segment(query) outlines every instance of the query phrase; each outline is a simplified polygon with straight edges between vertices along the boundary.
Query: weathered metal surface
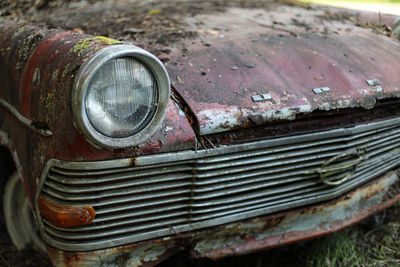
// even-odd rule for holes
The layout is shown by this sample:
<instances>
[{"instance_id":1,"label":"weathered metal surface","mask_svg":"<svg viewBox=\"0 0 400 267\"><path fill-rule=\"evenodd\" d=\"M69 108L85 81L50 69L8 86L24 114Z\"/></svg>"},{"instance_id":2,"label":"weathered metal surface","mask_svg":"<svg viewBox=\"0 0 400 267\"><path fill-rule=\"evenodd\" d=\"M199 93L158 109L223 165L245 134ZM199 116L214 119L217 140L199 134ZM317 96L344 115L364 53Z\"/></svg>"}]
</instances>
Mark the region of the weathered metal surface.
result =
<instances>
[{"instance_id":1,"label":"weathered metal surface","mask_svg":"<svg viewBox=\"0 0 400 267\"><path fill-rule=\"evenodd\" d=\"M38 123L28 119L19 113L16 108L3 99L0 98L0 105L4 107L6 109L14 116L18 119L21 124L34 131L44 136L51 136L52 134L50 130L49 129L36 127Z\"/></svg>"},{"instance_id":2,"label":"weathered metal surface","mask_svg":"<svg viewBox=\"0 0 400 267\"><path fill-rule=\"evenodd\" d=\"M24 181L28 196L34 195L40 175L47 161L51 158L80 161L98 160L116 158L132 158L140 154L174 151L184 149L190 149L194 147L195 139L193 130L185 115L175 103L170 103L166 117L160 130L155 133L148 141L139 146L123 150L113 151L97 148L88 143L74 124L71 107L71 91L75 76L81 64L97 51L103 47L120 42L102 37L94 37L73 32L39 29L24 25L18 25L11 23L2 23L0 27L0 78L2 85L0 92L0 98L11 105L18 113L31 123L32 127L28 128L19 121L11 111L0 104L0 129L8 134L10 145L19 159L22 171L21 176ZM32 131L33 127L39 131L51 131L53 136L43 136Z\"/></svg>"},{"instance_id":3,"label":"weathered metal surface","mask_svg":"<svg viewBox=\"0 0 400 267\"><path fill-rule=\"evenodd\" d=\"M400 200L399 184L400 180L397 171L393 171L337 199L314 206L310 206L289 211L226 225L201 231L186 233L180 233L169 238L160 239L114 248L89 252L66 252L48 247L49 254L53 262L60 266L97 266L103 264L115 264L121 266L140 266L145 265L152 266L180 250L189 249L193 257L198 258L205 257L213 259L217 259L228 256L239 255L284 245L326 235L352 225L387 208Z\"/></svg>"},{"instance_id":4,"label":"weathered metal surface","mask_svg":"<svg viewBox=\"0 0 400 267\"><path fill-rule=\"evenodd\" d=\"M196 131L205 134L260 125L271 120L288 120L316 110L332 111L357 107L369 109L375 106L378 99L399 98L400 64L398 60L400 47L398 42L365 28L356 27L351 18L333 15L322 10L283 7L269 11L258 9L229 9L224 13L187 18L188 30L197 32L197 38L171 48L168 67L178 93L184 97L175 104L171 101L164 124L147 143L131 149L112 151L95 148L84 139L73 123L70 102L70 95L74 77L81 64L97 50L114 42L106 39L56 30L41 30L27 26L4 23L0 25L0 79L2 83L0 97L14 106L20 114L35 123L35 128L52 130L53 137L45 137L26 128L5 108L0 106L0 142L10 148L29 199L34 200L39 178L46 163L52 158L68 161L99 161L107 159L124 159L130 167L136 165L138 155L194 149L196 142L192 125L196 127L194 113L200 126ZM62 252L48 247L51 257L56 264L90 266L100 263L122 265L152 265L179 249L193 247L194 256L215 258L244 253L297 241L332 232L377 212L399 199L396 174L392 172L381 179L338 200L321 205L220 227L201 232L184 234L176 233L169 240L157 240L104 250L79 253ZM365 19L376 23L377 18L390 25L392 17L375 17ZM369 86L365 80L379 79L381 86ZM312 89L330 87L329 91L317 95ZM243 142L243 135L239 135L231 140ZM253 96L261 96L261 101L254 101ZM229 136L220 144L229 144ZM271 133L264 131L257 139ZM196 233L196 243L191 243Z\"/></svg>"},{"instance_id":5,"label":"weathered metal surface","mask_svg":"<svg viewBox=\"0 0 400 267\"><path fill-rule=\"evenodd\" d=\"M66 252L47 247L51 261L56 266L62 267L75 266L85 267L104 266L124 266L128 267L147 266L153 266L180 250L179 242L172 240L160 241L140 244L141 243L103 250L88 252Z\"/></svg>"},{"instance_id":6,"label":"weathered metal surface","mask_svg":"<svg viewBox=\"0 0 400 267\"><path fill-rule=\"evenodd\" d=\"M194 257L205 257L216 259L226 256L244 254L267 248L271 248L326 235L352 225L366 218L379 212L400 200L399 183L399 177L396 171L392 171L374 182L358 189L334 201L285 213L281 213L263 218L258 218L246 222L227 225L213 233L204 234L197 237L192 252Z\"/></svg>"},{"instance_id":7,"label":"weathered metal surface","mask_svg":"<svg viewBox=\"0 0 400 267\"><path fill-rule=\"evenodd\" d=\"M43 225L43 237L48 244L67 251L85 251L91 249L99 249L173 235L206 228L322 202L336 198L400 166L400 118L360 125L355 127L240 144L199 151L185 151L144 156L135 158L135 168L128 159L93 162L67 162L55 160L49 161L39 186L41 196L56 204L79 207L91 206L97 214L92 224L70 229L55 226L39 214L37 216ZM144 211L142 207L151 207Z\"/></svg>"},{"instance_id":8,"label":"weathered metal surface","mask_svg":"<svg viewBox=\"0 0 400 267\"><path fill-rule=\"evenodd\" d=\"M170 62L167 67L174 85L197 117L200 134L206 134L259 125L275 120L294 120L298 115L320 110L324 111L360 107L371 110L378 99L400 98L400 80L399 69L400 43L394 39L359 26L347 17L331 13L327 14L319 9L309 10L298 8L281 7L273 10L229 8L226 12L210 15L200 15L187 19L189 29L198 33L198 38L186 41L184 54L178 49L171 49ZM364 81L379 78L382 90L377 90ZM252 96L270 94L272 98L270 101L253 101ZM330 87L330 91L322 94L314 94L312 88Z\"/></svg>"}]
</instances>

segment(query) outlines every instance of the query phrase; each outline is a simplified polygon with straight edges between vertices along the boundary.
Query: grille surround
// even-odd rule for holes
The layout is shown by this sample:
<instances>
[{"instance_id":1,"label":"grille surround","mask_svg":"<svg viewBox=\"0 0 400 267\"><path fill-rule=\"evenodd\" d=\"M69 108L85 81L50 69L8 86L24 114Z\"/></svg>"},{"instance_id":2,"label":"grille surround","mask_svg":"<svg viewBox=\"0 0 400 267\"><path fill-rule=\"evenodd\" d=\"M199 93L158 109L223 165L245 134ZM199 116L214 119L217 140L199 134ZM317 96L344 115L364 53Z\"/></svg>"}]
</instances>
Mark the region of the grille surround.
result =
<instances>
[{"instance_id":1,"label":"grille surround","mask_svg":"<svg viewBox=\"0 0 400 267\"><path fill-rule=\"evenodd\" d=\"M187 151L143 156L133 159L129 158L94 162L69 162L52 159L48 161L40 181L37 198L41 193L51 201L66 205L93 205L97 215L92 225L72 228L59 228L44 220L36 208L44 240L51 246L68 251L86 251L111 247L156 238L162 238L184 232L197 230L321 202L335 198L375 178L400 165L399 153L400 142L400 118L393 119L345 128L229 146L223 146L209 150ZM328 186L319 181L318 175L306 173L317 168L327 160L345 151L361 148L366 149L368 158L360 164L351 178L343 184L334 187ZM299 160L299 156L303 160L300 170L291 164ZM243 166L243 160L251 168L249 172ZM92 195L79 196L90 191ZM301 194L296 194L296 190L303 190ZM121 213L114 213L119 208ZM151 220L151 216L159 221ZM61 186L63 191L58 190ZM269 195L270 201L266 200Z\"/></svg>"}]
</instances>

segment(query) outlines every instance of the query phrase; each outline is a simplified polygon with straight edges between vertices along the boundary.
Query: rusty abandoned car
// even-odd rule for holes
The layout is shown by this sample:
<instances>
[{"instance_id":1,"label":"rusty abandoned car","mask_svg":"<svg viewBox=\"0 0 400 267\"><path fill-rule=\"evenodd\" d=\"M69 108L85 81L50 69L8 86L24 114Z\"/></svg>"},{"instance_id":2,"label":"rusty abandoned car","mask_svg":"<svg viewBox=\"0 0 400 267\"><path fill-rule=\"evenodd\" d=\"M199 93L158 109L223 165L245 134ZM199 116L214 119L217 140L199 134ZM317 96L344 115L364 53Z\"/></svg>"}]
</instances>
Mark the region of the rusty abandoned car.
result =
<instances>
[{"instance_id":1,"label":"rusty abandoned car","mask_svg":"<svg viewBox=\"0 0 400 267\"><path fill-rule=\"evenodd\" d=\"M55 24L0 22L0 142L14 162L16 171L8 180L4 193L4 212L8 230L14 244L20 248L30 245L47 252L54 266L91 266L119 264L129 266L154 265L181 250L188 250L193 257L214 259L271 248L332 233L382 211L399 200L400 130L400 43L395 34L399 21L393 16L334 9L285 5L264 1L268 8L257 2L253 7L210 5L211 12L177 12L188 3L181 3L172 16L179 30L162 29L163 39L152 40L148 30L126 29L127 34L145 42L143 49L110 34L114 39L98 36L88 25L81 31L67 24L68 31ZM80 9L59 16L71 17L90 10ZM174 12L161 4L159 12ZM150 22L157 12L142 19Z\"/></svg>"}]
</instances>

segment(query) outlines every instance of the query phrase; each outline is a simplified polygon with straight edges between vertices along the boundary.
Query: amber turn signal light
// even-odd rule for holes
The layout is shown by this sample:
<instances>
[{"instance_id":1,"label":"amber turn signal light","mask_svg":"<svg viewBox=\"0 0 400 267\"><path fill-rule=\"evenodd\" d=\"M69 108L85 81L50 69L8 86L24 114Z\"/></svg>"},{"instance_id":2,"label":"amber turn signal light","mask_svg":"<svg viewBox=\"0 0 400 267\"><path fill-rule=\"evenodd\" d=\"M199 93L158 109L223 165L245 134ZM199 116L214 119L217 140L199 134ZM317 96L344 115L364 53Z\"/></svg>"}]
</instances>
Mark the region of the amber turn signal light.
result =
<instances>
[{"instance_id":1,"label":"amber turn signal light","mask_svg":"<svg viewBox=\"0 0 400 267\"><path fill-rule=\"evenodd\" d=\"M51 223L56 226L65 228L70 227L86 225L91 223L95 217L96 214L92 206L79 207L69 206L65 206L53 203L49 201L42 196L39 196L38 203L40 212L43 217Z\"/></svg>"}]
</instances>

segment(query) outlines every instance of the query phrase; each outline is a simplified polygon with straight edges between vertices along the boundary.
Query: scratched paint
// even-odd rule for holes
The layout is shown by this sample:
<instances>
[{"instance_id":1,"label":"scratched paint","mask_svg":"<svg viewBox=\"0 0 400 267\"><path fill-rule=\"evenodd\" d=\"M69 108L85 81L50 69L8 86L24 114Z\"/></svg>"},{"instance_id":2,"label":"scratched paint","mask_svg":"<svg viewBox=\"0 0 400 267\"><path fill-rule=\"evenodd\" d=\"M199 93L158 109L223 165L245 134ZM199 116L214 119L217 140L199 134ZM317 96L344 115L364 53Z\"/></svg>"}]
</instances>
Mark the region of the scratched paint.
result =
<instances>
[{"instance_id":1,"label":"scratched paint","mask_svg":"<svg viewBox=\"0 0 400 267\"><path fill-rule=\"evenodd\" d=\"M224 13L187 18L188 29L199 33L195 39L183 41L188 50L183 57L178 45L171 50L168 68L180 101L171 102L163 126L145 144L129 149L111 151L93 147L80 133L74 124L70 107L71 91L75 76L81 64L97 51L113 42L98 42L96 38L78 33L43 29L9 23L0 23L0 79L4 85L0 91L0 96L10 102L25 116L49 127L55 134L51 137L45 137L32 133L2 109L0 113L0 130L6 134L26 190L31 202L44 166L50 158L75 161L88 161L118 158L133 159L139 155L194 149L196 141L195 132L206 134L257 126L273 120L294 120L300 115L320 110L325 111L360 107L366 109L374 108L378 100L399 98L400 65L398 61L400 46L397 41L356 26L350 21L335 21L321 11L284 7L284 10L240 9L229 9ZM90 265L106 264L153 265L179 249L192 249L193 256L214 258L245 253L327 234L352 224L389 206L399 199L396 174L390 174L337 200L314 206L187 234L179 234L166 238L104 250L81 253L65 252L48 248L52 261L68 266L80 263ZM257 103L252 100L252 95L270 94L271 99ZM312 88L329 87L331 91L320 95L313 94ZM380 90L366 84L368 79L380 79ZM320 20L330 26L326 32ZM300 23L290 20L295 16ZM280 18L278 25L271 22ZM345 209L350 204L353 209Z\"/></svg>"},{"instance_id":2,"label":"scratched paint","mask_svg":"<svg viewBox=\"0 0 400 267\"><path fill-rule=\"evenodd\" d=\"M169 59L177 64L167 64L172 81L197 118L200 134L205 135L264 124L270 121L295 119L297 115L310 113L320 110L326 111L359 107L370 109L374 107L377 99L399 98L400 77L398 72L400 63L397 59L400 55L399 42L382 34L377 34L369 29L357 26L352 20L336 20L334 15L329 16L321 10L311 10L282 7L281 10L244 9L232 8L217 15L201 15L187 19L188 29L199 32L201 42L186 41L187 52L183 58L179 49L173 49ZM377 90L364 82L371 79L380 79L382 91ZM271 100L254 102L252 96L270 94ZM313 88L329 87L330 91L323 94L314 94ZM222 39L209 29L223 29L219 33L225 35ZM256 66L252 68L246 67L251 61ZM230 66L239 66L233 71Z\"/></svg>"},{"instance_id":3,"label":"scratched paint","mask_svg":"<svg viewBox=\"0 0 400 267\"><path fill-rule=\"evenodd\" d=\"M166 118L158 131L146 142L139 146L117 151L112 151L92 146L81 134L74 123L71 108L71 92L75 77L81 64L101 49L114 43L103 39L93 38L87 35L66 31L41 29L29 26L23 26L11 23L1 23L0 28L0 78L3 84L0 92L0 96L12 105L25 117L36 122L36 124L51 129L53 136L47 137L39 136L16 121L10 113L2 108L0 115L0 129L9 135L9 140L14 146L27 182L26 186L31 192L29 196L36 195L37 179L40 175L47 161L52 158L79 161L84 161L120 158L129 158L144 154L167 152L194 148L194 132L189 122L185 116L181 116L182 110L171 102L168 108ZM86 40L81 48L82 40Z\"/></svg>"},{"instance_id":4,"label":"scratched paint","mask_svg":"<svg viewBox=\"0 0 400 267\"><path fill-rule=\"evenodd\" d=\"M171 241L162 243L158 242L143 244L130 245L98 251L79 253L65 252L54 249L50 247L47 248L53 264L60 267L75 266L85 267L104 266L116 267L123 266L135 267L142 266L153 266L173 253L176 253L179 249L175 241Z\"/></svg>"}]
</instances>

